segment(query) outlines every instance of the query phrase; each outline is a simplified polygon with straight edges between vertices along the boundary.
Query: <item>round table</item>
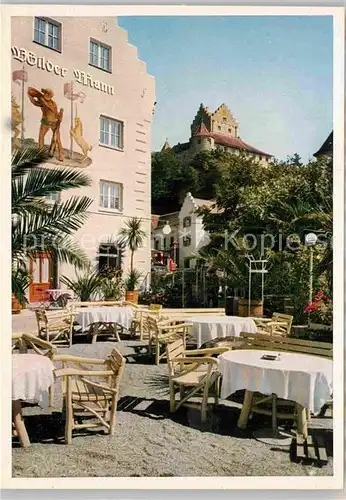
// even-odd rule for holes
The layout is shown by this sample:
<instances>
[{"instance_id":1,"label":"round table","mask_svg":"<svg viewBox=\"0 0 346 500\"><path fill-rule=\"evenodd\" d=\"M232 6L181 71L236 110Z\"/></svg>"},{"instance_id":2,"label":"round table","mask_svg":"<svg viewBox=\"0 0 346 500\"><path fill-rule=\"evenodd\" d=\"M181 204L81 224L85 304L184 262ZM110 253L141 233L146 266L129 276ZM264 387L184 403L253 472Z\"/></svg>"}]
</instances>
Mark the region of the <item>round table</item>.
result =
<instances>
[{"instance_id":1,"label":"round table","mask_svg":"<svg viewBox=\"0 0 346 500\"><path fill-rule=\"evenodd\" d=\"M93 306L91 307L87 307L77 310L76 320L82 327L82 331L85 331L89 326L90 328L89 332L92 336L92 343L96 343L97 336L104 333L108 335L109 328L115 336L116 340L120 342L120 339L117 328L120 327L128 330L131 326L134 314L133 313L133 308L129 306ZM106 326L106 330L102 329Z\"/></svg>"},{"instance_id":2,"label":"round table","mask_svg":"<svg viewBox=\"0 0 346 500\"><path fill-rule=\"evenodd\" d=\"M246 389L242 410L238 422L238 427L246 427L248 417L251 407L253 391L266 395L273 394L280 398L296 402L303 410L307 409L315 413L319 411L332 394L333 365L332 360L316 356L289 352L280 352L253 350L236 350L222 354L219 358L219 367L222 377L221 397L226 398L238 390ZM279 355L277 360L264 360L261 356L274 354ZM302 422L303 434L307 432L306 421Z\"/></svg>"},{"instance_id":3,"label":"round table","mask_svg":"<svg viewBox=\"0 0 346 500\"><path fill-rule=\"evenodd\" d=\"M54 382L54 371L55 367L50 359L42 355L34 354L12 354L12 403L13 421L22 446L27 447L30 443L21 413L21 400L32 403L38 403L43 407L48 399L48 390Z\"/></svg>"},{"instance_id":4,"label":"round table","mask_svg":"<svg viewBox=\"0 0 346 500\"><path fill-rule=\"evenodd\" d=\"M93 307L88 307L77 309L76 320L82 327L83 331L87 329L88 326L94 323L114 323L119 325L126 329L130 328L133 317L133 309L129 306L91 306Z\"/></svg>"},{"instance_id":5,"label":"round table","mask_svg":"<svg viewBox=\"0 0 346 500\"><path fill-rule=\"evenodd\" d=\"M248 317L213 315L204 314L199 316L191 316L187 321L193 324L191 335L196 339L198 347L212 339L230 336L235 336L239 337L241 332L256 333L257 329L254 320Z\"/></svg>"}]
</instances>

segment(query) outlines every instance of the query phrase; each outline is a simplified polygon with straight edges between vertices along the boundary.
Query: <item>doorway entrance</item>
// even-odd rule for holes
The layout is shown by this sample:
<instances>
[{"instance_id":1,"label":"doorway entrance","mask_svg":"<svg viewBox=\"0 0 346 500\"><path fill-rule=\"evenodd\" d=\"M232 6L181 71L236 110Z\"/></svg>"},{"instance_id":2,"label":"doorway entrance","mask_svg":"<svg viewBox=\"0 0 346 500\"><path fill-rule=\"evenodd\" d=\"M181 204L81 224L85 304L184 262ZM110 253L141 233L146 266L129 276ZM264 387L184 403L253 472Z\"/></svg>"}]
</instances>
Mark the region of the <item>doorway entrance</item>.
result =
<instances>
[{"instance_id":1,"label":"doorway entrance","mask_svg":"<svg viewBox=\"0 0 346 500\"><path fill-rule=\"evenodd\" d=\"M47 299L47 290L54 287L54 277L56 273L56 266L49 257L48 253L39 253L36 257L30 260L29 268L32 279L29 288L29 302L41 302Z\"/></svg>"}]
</instances>

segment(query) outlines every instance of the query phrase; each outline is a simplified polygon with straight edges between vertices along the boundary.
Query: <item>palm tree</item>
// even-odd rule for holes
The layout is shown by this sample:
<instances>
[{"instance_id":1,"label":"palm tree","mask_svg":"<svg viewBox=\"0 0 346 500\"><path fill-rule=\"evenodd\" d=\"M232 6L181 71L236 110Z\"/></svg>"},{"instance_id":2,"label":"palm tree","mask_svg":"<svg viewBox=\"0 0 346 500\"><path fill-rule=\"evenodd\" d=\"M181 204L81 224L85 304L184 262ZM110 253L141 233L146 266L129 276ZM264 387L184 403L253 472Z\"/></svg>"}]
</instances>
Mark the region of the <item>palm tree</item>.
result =
<instances>
[{"instance_id":1,"label":"palm tree","mask_svg":"<svg viewBox=\"0 0 346 500\"><path fill-rule=\"evenodd\" d=\"M85 196L78 197L74 196L63 202L48 203L46 197L53 192L58 193L71 189L89 186L91 182L88 176L75 170L63 168L42 168L42 164L47 161L48 155L44 150L30 149L25 149L14 152L12 159L12 262L16 268L26 269L28 259L33 258L40 252L46 252L54 261L70 263L79 268L85 267L88 262L87 256L77 243L69 236L81 227L88 216L87 210L93 200Z\"/></svg>"},{"instance_id":2,"label":"palm tree","mask_svg":"<svg viewBox=\"0 0 346 500\"><path fill-rule=\"evenodd\" d=\"M124 242L130 250L130 274L133 274L134 269L133 262L134 258L134 254L143 244L146 236L146 232L141 229L142 219L137 217L133 217L125 221L125 227L120 230L120 234L123 238Z\"/></svg>"}]
</instances>

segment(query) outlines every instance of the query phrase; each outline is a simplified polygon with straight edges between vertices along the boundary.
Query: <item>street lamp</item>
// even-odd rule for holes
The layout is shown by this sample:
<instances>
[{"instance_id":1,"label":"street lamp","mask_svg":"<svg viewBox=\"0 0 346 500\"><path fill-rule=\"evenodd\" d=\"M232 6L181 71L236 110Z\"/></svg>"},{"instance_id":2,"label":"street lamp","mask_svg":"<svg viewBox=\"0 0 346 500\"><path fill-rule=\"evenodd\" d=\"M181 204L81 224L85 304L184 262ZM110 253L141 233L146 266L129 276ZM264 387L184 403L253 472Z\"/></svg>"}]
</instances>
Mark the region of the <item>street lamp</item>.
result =
<instances>
[{"instance_id":1,"label":"street lamp","mask_svg":"<svg viewBox=\"0 0 346 500\"><path fill-rule=\"evenodd\" d=\"M171 233L171 228L168 221L166 221L165 225L162 230L163 234L168 235Z\"/></svg>"},{"instance_id":2,"label":"street lamp","mask_svg":"<svg viewBox=\"0 0 346 500\"><path fill-rule=\"evenodd\" d=\"M313 249L314 245L316 245L318 238L316 234L314 233L308 233L305 237L305 244L310 248L309 269L309 304L313 303L312 302L313 292ZM310 310L308 313L308 325L310 328Z\"/></svg>"}]
</instances>

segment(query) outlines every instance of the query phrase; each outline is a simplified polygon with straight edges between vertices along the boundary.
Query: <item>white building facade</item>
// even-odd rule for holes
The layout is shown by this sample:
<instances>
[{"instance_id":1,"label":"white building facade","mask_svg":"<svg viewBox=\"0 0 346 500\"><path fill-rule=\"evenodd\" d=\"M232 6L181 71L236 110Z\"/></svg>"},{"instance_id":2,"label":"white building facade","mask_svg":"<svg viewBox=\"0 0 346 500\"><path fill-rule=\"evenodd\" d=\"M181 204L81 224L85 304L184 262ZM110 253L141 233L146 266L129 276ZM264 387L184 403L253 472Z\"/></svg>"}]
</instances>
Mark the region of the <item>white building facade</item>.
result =
<instances>
[{"instance_id":1,"label":"white building facade","mask_svg":"<svg viewBox=\"0 0 346 500\"><path fill-rule=\"evenodd\" d=\"M107 246L107 242L116 238L126 219L135 216L143 219L142 227L147 235L143 246L135 255L135 267L141 271L144 278L150 270L151 256L151 131L155 98L155 79L147 73L146 64L138 58L137 49L128 43L127 32L117 25L116 18L66 17L14 17L12 24L12 147L38 147L45 131L44 145L49 146L53 136L52 115L56 116L59 122L60 148L58 140L54 157L43 167L50 168L74 168L85 172L91 179L91 187L62 193L61 199L65 200L73 196L88 196L93 200L87 221L74 236L84 250L93 266L105 265L120 266L126 273L129 263L129 256L126 251L122 259L117 248ZM33 280L29 290L29 301L34 302L41 299L46 289L58 287L60 275L74 276L75 270L69 265L52 265L47 255L41 255L31 265ZM50 100L55 107L52 113L36 103L43 99ZM53 192L52 199L57 199Z\"/></svg>"}]
</instances>

